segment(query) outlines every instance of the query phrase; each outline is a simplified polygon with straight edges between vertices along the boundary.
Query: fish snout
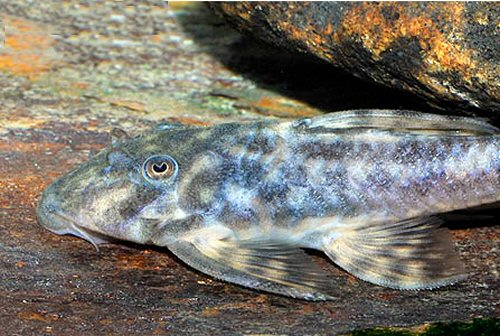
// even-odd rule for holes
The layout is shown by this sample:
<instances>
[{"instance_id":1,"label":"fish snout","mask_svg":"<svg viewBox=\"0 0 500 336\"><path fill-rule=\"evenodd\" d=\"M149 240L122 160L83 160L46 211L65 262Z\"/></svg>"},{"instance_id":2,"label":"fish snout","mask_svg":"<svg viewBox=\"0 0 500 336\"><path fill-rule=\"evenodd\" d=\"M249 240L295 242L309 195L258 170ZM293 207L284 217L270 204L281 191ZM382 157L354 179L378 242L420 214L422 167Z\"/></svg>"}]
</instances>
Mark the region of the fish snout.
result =
<instances>
[{"instance_id":1,"label":"fish snout","mask_svg":"<svg viewBox=\"0 0 500 336\"><path fill-rule=\"evenodd\" d=\"M68 227L68 223L62 221L57 215L57 214L62 212L60 208L60 203L57 196L53 191L53 186L51 185L44 191L39 201L36 211L37 218L40 224L47 229L53 232L58 234L62 234L60 232Z\"/></svg>"},{"instance_id":2,"label":"fish snout","mask_svg":"<svg viewBox=\"0 0 500 336\"><path fill-rule=\"evenodd\" d=\"M76 220L69 215L63 212L60 206L60 202L57 196L53 191L50 185L43 194L37 207L36 213L39 223L45 228L58 235L73 235L89 242L98 250L98 245L109 241L104 235L94 232L79 225Z\"/></svg>"}]
</instances>

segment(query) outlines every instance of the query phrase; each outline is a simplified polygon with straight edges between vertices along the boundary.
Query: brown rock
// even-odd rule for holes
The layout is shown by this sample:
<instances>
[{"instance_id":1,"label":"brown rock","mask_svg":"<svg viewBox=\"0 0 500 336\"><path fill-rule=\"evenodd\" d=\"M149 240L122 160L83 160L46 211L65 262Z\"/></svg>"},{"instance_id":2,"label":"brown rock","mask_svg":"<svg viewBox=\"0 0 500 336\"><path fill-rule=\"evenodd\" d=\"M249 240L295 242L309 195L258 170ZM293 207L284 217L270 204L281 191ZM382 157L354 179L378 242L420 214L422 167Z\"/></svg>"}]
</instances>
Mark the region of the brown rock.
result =
<instances>
[{"instance_id":1,"label":"brown rock","mask_svg":"<svg viewBox=\"0 0 500 336\"><path fill-rule=\"evenodd\" d=\"M349 2L237 2L233 3L209 3L211 7L239 29L249 31L255 36L267 42L314 55L334 65L342 67L357 76L370 79L389 86L407 90L433 100L443 108L457 107L464 110L479 109L486 116L500 112L500 41L498 34L500 7L496 2L487 3L397 2L363 2L359 3Z\"/></svg>"}]
</instances>

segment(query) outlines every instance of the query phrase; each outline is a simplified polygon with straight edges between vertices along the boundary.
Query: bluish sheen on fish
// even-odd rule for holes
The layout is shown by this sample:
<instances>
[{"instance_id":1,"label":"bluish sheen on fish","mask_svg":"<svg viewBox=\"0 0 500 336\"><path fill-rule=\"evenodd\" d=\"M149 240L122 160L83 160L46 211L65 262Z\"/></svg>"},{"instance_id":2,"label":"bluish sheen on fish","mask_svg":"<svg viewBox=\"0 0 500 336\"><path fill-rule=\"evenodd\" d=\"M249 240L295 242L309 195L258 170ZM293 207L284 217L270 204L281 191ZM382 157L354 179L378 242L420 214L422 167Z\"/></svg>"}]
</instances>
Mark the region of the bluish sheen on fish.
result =
<instances>
[{"instance_id":1,"label":"bluish sheen on fish","mask_svg":"<svg viewBox=\"0 0 500 336\"><path fill-rule=\"evenodd\" d=\"M460 117L449 117L408 111L358 110L333 113L313 118L288 121L273 120L249 123L234 123L203 127L163 124L135 138L122 137L82 166L56 181L45 190L37 210L40 223L56 234L74 234L97 245L115 239L167 247L185 263L202 272L223 280L256 289L308 300L328 300L336 296L329 274L315 264L302 248L321 250L337 265L360 279L382 286L401 289L428 289L455 283L465 277L464 267L453 247L448 230L440 226L439 214L500 201L500 130L482 121Z\"/></svg>"}]
</instances>

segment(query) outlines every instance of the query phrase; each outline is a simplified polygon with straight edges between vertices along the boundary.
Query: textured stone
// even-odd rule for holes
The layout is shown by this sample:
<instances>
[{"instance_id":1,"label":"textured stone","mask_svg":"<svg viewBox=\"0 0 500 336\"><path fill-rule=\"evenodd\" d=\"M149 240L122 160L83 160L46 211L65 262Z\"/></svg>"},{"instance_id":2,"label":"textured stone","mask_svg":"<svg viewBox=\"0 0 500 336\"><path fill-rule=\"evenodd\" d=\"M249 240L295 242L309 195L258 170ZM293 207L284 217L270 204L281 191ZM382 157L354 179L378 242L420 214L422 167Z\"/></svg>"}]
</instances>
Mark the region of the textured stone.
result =
<instances>
[{"instance_id":1,"label":"textured stone","mask_svg":"<svg viewBox=\"0 0 500 336\"><path fill-rule=\"evenodd\" d=\"M494 2L467 3L419 2L266 2L237 2L233 3L209 3L212 8L241 30L249 31L255 36L269 43L314 55L357 76L370 79L388 86L403 89L432 100L443 109L473 111L486 116L493 114L497 116L500 110L500 40L498 32L500 6Z\"/></svg>"}]
</instances>

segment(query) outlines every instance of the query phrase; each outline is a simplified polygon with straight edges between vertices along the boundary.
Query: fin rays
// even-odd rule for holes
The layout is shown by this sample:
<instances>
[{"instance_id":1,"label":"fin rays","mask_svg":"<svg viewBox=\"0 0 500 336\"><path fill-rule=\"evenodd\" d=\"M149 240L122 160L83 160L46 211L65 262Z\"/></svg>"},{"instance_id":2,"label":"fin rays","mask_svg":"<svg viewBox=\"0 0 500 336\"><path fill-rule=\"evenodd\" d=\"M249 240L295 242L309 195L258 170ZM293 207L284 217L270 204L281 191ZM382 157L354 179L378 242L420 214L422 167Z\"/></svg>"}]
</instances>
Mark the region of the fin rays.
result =
<instances>
[{"instance_id":1,"label":"fin rays","mask_svg":"<svg viewBox=\"0 0 500 336\"><path fill-rule=\"evenodd\" d=\"M365 228L361 227L346 234L342 237L326 244L325 252L335 263L354 275L364 280L387 287L402 289L416 289L433 288L453 283L465 277L463 266L453 249L449 233L446 229L438 228L440 221L435 218L417 218L396 223Z\"/></svg>"},{"instance_id":2,"label":"fin rays","mask_svg":"<svg viewBox=\"0 0 500 336\"><path fill-rule=\"evenodd\" d=\"M336 264L363 280L387 287L399 289L426 289L439 287L457 282L465 277L463 265L454 251L448 230L439 227L441 220L429 216L428 218L416 218L395 223L381 223L356 227L346 232L339 238L329 240L325 238L324 251ZM171 251L186 263L199 270L220 279L244 286L284 295L310 300L325 300L332 299L334 290L328 274L316 265L307 254L296 245L280 241L260 239L239 240L229 239L228 235L200 233L168 245Z\"/></svg>"},{"instance_id":3,"label":"fin rays","mask_svg":"<svg viewBox=\"0 0 500 336\"><path fill-rule=\"evenodd\" d=\"M174 254L195 268L217 278L249 287L289 296L311 300L323 300L332 299L333 288L327 273L318 267L303 250L296 246L279 241L255 240L242 241L223 239L212 239L199 235L188 241L179 241L168 246Z\"/></svg>"},{"instance_id":4,"label":"fin rays","mask_svg":"<svg viewBox=\"0 0 500 336\"><path fill-rule=\"evenodd\" d=\"M381 110L374 109L370 110L358 110L329 113L312 119L301 120L295 124L298 127L306 126L308 130L317 129L334 130L338 131L344 129L368 128L393 130L403 132L425 134L429 135L438 134L444 134L456 136L481 135L491 135L500 133L499 129L483 120L464 117L438 115L405 110Z\"/></svg>"}]
</instances>

